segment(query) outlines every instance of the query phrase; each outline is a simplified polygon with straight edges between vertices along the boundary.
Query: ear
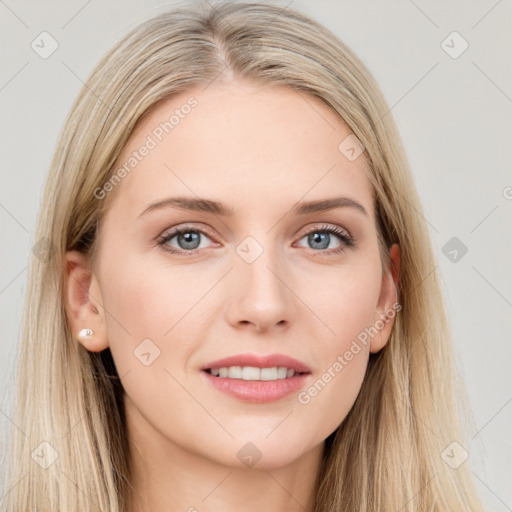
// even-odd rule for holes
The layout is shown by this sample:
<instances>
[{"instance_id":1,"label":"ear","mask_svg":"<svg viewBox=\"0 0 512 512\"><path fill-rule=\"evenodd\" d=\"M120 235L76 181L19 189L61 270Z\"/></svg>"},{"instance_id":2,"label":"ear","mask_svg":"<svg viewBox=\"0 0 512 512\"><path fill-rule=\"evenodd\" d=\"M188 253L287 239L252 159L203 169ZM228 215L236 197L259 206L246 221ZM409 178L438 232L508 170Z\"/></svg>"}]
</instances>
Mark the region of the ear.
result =
<instances>
[{"instance_id":1,"label":"ear","mask_svg":"<svg viewBox=\"0 0 512 512\"><path fill-rule=\"evenodd\" d=\"M391 256L390 268L384 273L381 288L381 293L377 307L376 317L374 325L379 331L378 335L373 336L370 345L370 352L375 353L381 350L386 344L389 338L392 328L397 310L393 306L397 301L397 291L400 263L400 245L396 243L390 247L390 258ZM386 314L391 312L392 315Z\"/></svg>"},{"instance_id":2,"label":"ear","mask_svg":"<svg viewBox=\"0 0 512 512\"><path fill-rule=\"evenodd\" d=\"M90 269L88 263L88 257L78 251L68 251L66 255L64 287L65 307L68 320L75 339L88 350L94 352L102 351L108 347L108 341L106 333L106 325L100 287L97 278ZM82 338L77 335L85 328L92 329L93 333L90 338Z\"/></svg>"}]
</instances>

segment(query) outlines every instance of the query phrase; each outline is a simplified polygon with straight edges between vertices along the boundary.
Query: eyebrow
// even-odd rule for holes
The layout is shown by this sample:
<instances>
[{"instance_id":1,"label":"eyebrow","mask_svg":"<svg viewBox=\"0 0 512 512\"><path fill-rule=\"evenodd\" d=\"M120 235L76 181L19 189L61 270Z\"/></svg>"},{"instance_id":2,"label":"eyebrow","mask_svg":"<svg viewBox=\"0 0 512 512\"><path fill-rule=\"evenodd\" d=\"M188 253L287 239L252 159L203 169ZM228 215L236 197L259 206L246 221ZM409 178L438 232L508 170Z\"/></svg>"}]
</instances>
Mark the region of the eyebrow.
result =
<instances>
[{"instance_id":1,"label":"eyebrow","mask_svg":"<svg viewBox=\"0 0 512 512\"><path fill-rule=\"evenodd\" d=\"M182 196L178 197L167 198L150 204L140 213L138 217L152 211L168 207L173 207L190 211L203 212L209 213L220 216L229 217L234 215L233 209L220 202L203 198L198 198ZM351 198L347 197L337 197L326 199L297 203L292 210L292 213L296 215L302 215L315 212L321 212L337 208L348 207L353 208L368 216L368 212L363 205Z\"/></svg>"}]
</instances>

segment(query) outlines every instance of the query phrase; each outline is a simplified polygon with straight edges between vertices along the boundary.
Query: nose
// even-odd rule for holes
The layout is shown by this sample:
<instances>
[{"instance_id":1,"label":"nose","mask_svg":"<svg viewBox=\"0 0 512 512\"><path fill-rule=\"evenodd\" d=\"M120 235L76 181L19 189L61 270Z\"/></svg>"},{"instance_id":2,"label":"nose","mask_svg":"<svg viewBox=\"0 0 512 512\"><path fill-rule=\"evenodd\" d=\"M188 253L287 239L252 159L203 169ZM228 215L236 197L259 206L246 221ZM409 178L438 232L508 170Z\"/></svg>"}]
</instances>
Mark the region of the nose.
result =
<instances>
[{"instance_id":1,"label":"nose","mask_svg":"<svg viewBox=\"0 0 512 512\"><path fill-rule=\"evenodd\" d=\"M291 324L296 316L296 306L291 275L276 255L272 255L266 250L254 261L249 263L236 255L235 267L231 273L231 281L229 285L229 297L227 311L228 322L237 329L243 328L250 329L256 332L266 332L275 329L284 329Z\"/></svg>"}]
</instances>

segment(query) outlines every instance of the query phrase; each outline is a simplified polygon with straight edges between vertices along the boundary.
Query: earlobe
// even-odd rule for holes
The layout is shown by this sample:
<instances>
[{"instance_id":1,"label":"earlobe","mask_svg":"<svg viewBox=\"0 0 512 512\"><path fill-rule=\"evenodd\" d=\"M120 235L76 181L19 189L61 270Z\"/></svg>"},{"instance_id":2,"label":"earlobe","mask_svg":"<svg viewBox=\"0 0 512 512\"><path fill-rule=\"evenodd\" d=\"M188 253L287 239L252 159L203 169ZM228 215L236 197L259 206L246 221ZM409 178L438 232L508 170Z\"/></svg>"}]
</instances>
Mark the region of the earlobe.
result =
<instances>
[{"instance_id":1,"label":"earlobe","mask_svg":"<svg viewBox=\"0 0 512 512\"><path fill-rule=\"evenodd\" d=\"M100 289L96 277L89 267L87 255L83 254L78 251L67 251L66 256L64 283L65 308L69 324L75 340L80 343L88 350L94 352L102 351L108 347L108 339L106 335L106 325Z\"/></svg>"},{"instance_id":2,"label":"earlobe","mask_svg":"<svg viewBox=\"0 0 512 512\"><path fill-rule=\"evenodd\" d=\"M397 311L395 309L397 301L397 294L400 264L400 247L397 242L390 247L390 256L391 258L390 267L383 277L381 288L381 293L378 304L378 309L374 324L374 328L379 332L372 339L370 345L370 352L373 353L379 352L388 342Z\"/></svg>"}]
</instances>

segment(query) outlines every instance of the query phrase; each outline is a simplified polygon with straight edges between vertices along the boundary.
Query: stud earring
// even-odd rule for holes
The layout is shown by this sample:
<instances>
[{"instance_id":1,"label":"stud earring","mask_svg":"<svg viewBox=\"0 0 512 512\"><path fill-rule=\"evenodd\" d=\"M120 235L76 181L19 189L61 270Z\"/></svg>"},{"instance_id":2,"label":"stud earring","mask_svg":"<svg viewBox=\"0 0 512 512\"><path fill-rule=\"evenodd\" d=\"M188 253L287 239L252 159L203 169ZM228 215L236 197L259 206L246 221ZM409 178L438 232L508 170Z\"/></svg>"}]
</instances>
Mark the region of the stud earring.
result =
<instances>
[{"instance_id":1,"label":"stud earring","mask_svg":"<svg viewBox=\"0 0 512 512\"><path fill-rule=\"evenodd\" d=\"M79 332L78 337L82 339L90 339L94 333L93 329L85 328Z\"/></svg>"}]
</instances>

